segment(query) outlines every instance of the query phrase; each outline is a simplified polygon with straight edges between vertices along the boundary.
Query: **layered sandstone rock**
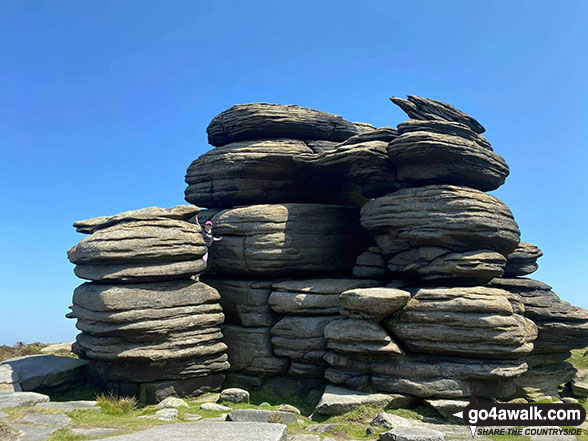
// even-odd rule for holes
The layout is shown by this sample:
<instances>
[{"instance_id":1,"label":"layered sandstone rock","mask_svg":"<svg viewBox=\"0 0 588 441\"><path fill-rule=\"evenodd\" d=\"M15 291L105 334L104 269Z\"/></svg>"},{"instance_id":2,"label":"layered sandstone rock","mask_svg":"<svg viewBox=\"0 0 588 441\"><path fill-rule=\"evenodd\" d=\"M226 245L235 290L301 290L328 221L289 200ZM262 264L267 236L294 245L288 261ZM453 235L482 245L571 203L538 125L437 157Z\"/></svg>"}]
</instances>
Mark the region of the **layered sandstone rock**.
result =
<instances>
[{"instance_id":1,"label":"layered sandstone rock","mask_svg":"<svg viewBox=\"0 0 588 441\"><path fill-rule=\"evenodd\" d=\"M510 210L499 200L478 190L450 185L433 185L415 188L404 189L373 200L361 209L361 223L374 237L387 262L388 269L393 272L429 281L451 280L483 283L503 274L507 256L513 251L519 242L520 232Z\"/></svg>"}]
</instances>

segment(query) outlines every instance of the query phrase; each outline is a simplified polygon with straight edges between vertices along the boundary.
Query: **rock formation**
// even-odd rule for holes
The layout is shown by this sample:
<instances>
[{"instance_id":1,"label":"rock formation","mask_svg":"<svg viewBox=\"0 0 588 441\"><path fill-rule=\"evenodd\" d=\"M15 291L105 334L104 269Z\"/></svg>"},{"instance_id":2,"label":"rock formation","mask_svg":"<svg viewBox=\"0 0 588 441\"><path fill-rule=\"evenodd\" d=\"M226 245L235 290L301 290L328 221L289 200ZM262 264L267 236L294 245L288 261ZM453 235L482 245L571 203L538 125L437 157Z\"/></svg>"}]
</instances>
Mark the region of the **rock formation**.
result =
<instances>
[{"instance_id":1,"label":"rock formation","mask_svg":"<svg viewBox=\"0 0 588 441\"><path fill-rule=\"evenodd\" d=\"M588 345L587 312L559 300L546 285L519 277L532 273L542 252L535 246L521 241L519 228L506 204L485 192L501 187L510 171L505 161L482 135L484 127L474 118L448 104L411 95L407 99L391 98L412 118L395 128L348 122L338 116L301 107L259 103L235 106L214 118L207 130L213 149L191 163L186 176L186 201L209 208L199 214L200 221L213 220L215 234L224 238L212 246L205 282L218 289L227 320L223 326L233 377L259 386L268 377L316 378L352 388L419 397L454 399L472 395L505 398L534 390L552 394L554 386L572 379L563 361L570 348ZM551 380L538 384L533 382L544 369L552 370Z\"/></svg>"},{"instance_id":2,"label":"rock formation","mask_svg":"<svg viewBox=\"0 0 588 441\"><path fill-rule=\"evenodd\" d=\"M180 206L171 209L149 208L73 223L77 231L90 234L67 252L69 260L76 265L74 272L80 277L90 280L76 288L73 298L72 314L77 320L76 327L81 331L72 350L82 358L88 359L90 372L94 383L117 393L137 395L150 402L157 401L167 395L186 395L219 388L224 380L223 372L229 367L220 327L224 320L218 290L190 278L206 269L206 262L201 258L207 250L198 224L189 222L199 212L198 207Z\"/></svg>"},{"instance_id":3,"label":"rock formation","mask_svg":"<svg viewBox=\"0 0 588 441\"><path fill-rule=\"evenodd\" d=\"M295 384L299 393L324 382L361 391L378 391L404 404L423 398L434 407L453 408L472 396L506 399L518 396L534 399L557 394L559 386L573 379L574 370L565 361L570 349L588 346L588 312L560 300L546 284L523 277L536 270L541 251L534 245L520 241L520 231L508 206L486 192L501 187L510 172L507 164L482 135L484 127L474 118L448 104L415 96L390 99L412 118L394 128L346 121L339 116L302 107L260 103L233 106L213 119L207 130L211 150L193 161L186 172L186 201L206 208L147 209L75 223L78 231L91 234L68 252L78 276L91 280L75 290L72 312L81 332L74 350L89 361L93 372L118 390L157 396L188 393L218 388L230 363L227 383L246 387ZM202 222L211 220L218 240L206 249L195 216ZM207 268L200 283L189 278ZM202 257L208 251L208 268Z\"/></svg>"}]
</instances>

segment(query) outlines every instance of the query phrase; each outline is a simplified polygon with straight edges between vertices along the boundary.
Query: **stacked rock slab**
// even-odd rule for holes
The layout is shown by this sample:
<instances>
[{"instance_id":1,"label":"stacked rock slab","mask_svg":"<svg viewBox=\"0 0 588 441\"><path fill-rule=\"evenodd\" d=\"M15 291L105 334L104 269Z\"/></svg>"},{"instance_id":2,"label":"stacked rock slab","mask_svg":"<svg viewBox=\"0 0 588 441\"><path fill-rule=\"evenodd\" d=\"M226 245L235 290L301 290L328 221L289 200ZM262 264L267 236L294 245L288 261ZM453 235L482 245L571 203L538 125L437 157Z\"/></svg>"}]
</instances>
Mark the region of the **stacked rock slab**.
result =
<instances>
[{"instance_id":1,"label":"stacked rock slab","mask_svg":"<svg viewBox=\"0 0 588 441\"><path fill-rule=\"evenodd\" d=\"M154 207L76 222L74 226L78 232L90 234L67 252L69 260L76 265L75 274L90 281L76 288L73 298L72 314L77 320L76 327L81 331L72 350L82 358L88 359L92 380L96 384L117 393L140 396L144 401L155 402L170 395L189 395L219 388L224 380L223 373L229 366L220 328L224 318L219 302L221 296L214 288L190 278L206 269L206 263L202 258L206 249L199 225L189 221L194 219L200 209L188 206L178 206L171 209L163 209Z\"/></svg>"}]
</instances>

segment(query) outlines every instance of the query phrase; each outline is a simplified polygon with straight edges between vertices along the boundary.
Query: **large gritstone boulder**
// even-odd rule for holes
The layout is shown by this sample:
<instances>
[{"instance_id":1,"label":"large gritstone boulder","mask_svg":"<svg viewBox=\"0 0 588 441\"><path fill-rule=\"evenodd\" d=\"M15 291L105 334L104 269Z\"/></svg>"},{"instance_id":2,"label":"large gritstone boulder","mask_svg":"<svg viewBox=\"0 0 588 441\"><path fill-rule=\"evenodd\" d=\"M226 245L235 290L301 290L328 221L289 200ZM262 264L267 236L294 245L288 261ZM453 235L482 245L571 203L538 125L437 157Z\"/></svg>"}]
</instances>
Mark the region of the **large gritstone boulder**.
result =
<instances>
[{"instance_id":1,"label":"large gritstone boulder","mask_svg":"<svg viewBox=\"0 0 588 441\"><path fill-rule=\"evenodd\" d=\"M536 245L525 242L520 242L516 249L512 253L507 256L507 261L504 272L504 277L515 277L524 276L535 272L538 268L537 260L543 255L542 251Z\"/></svg>"},{"instance_id":2,"label":"large gritstone boulder","mask_svg":"<svg viewBox=\"0 0 588 441\"><path fill-rule=\"evenodd\" d=\"M393 272L427 281L461 281L483 283L503 274L506 258L515 248L519 242L520 232L510 210L499 200L478 190L448 185L435 185L401 190L383 197L377 198L365 205L361 210L361 223L374 237L387 262L388 269Z\"/></svg>"},{"instance_id":3,"label":"large gritstone boulder","mask_svg":"<svg viewBox=\"0 0 588 441\"><path fill-rule=\"evenodd\" d=\"M274 205L257 205L223 210L214 216L215 234L224 238L215 244L210 251L211 269L220 274L231 275L272 277L287 276L301 276L322 273L339 273L350 270L353 266L355 259L367 239L359 225L357 208L344 206L309 204L278 204Z\"/></svg>"},{"instance_id":4,"label":"large gritstone boulder","mask_svg":"<svg viewBox=\"0 0 588 441\"><path fill-rule=\"evenodd\" d=\"M503 358L522 357L533 349L533 341L537 336L537 328L533 322L514 312L508 297L502 294L502 290L483 287L468 287L464 288L442 288L418 289L399 315L388 319L384 324L414 353L448 354L466 357L489 358Z\"/></svg>"},{"instance_id":5,"label":"large gritstone boulder","mask_svg":"<svg viewBox=\"0 0 588 441\"><path fill-rule=\"evenodd\" d=\"M509 173L508 166L502 157L494 152L486 140L463 124L455 122L411 120L398 125L398 136L388 144L387 152L396 172L396 178L399 186L412 186L434 184L456 184L475 188L485 191L494 190L503 184Z\"/></svg>"},{"instance_id":6,"label":"large gritstone boulder","mask_svg":"<svg viewBox=\"0 0 588 441\"><path fill-rule=\"evenodd\" d=\"M189 395L219 388L224 378L223 372L229 368L220 326L225 318L219 303L220 295L215 289L191 278L207 267L202 257L207 251L198 223L190 223L200 209L193 207L176 207L169 210L154 207L75 223L77 230L92 234L68 251L69 260L76 264L76 274L94 281L80 285L74 292L71 316L77 319L76 327L81 330L72 349L81 358L89 359L90 381L115 393L140 396L144 401L158 401L169 395Z\"/></svg>"},{"instance_id":7,"label":"large gritstone boulder","mask_svg":"<svg viewBox=\"0 0 588 441\"><path fill-rule=\"evenodd\" d=\"M233 142L254 139L281 138L308 139L314 139L334 141L344 141L350 137L359 134L358 130L354 124L344 120L341 116L294 105L284 105L264 103L251 103L253 104L236 105L218 115L212 120L207 129L209 144L216 146L220 146Z\"/></svg>"}]
</instances>

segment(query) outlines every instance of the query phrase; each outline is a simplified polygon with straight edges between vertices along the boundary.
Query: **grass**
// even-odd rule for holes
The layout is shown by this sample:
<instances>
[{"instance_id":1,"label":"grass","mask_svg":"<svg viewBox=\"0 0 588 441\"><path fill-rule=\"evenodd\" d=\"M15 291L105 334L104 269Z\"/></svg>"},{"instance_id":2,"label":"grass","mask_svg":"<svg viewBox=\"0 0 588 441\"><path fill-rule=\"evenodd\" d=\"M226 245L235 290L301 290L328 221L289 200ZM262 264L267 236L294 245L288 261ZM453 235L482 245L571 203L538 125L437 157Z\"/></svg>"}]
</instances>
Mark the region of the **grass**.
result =
<instances>
[{"instance_id":1,"label":"grass","mask_svg":"<svg viewBox=\"0 0 588 441\"><path fill-rule=\"evenodd\" d=\"M588 369L588 357L584 357L584 353L588 350L588 347L581 349L575 349L571 351L571 355L566 361L570 362L576 369Z\"/></svg>"},{"instance_id":2,"label":"grass","mask_svg":"<svg viewBox=\"0 0 588 441\"><path fill-rule=\"evenodd\" d=\"M118 397L111 394L108 395L100 394L96 398L96 402L103 412L108 415L127 415L138 407L138 400L134 397Z\"/></svg>"},{"instance_id":3,"label":"grass","mask_svg":"<svg viewBox=\"0 0 588 441\"><path fill-rule=\"evenodd\" d=\"M26 344L22 342L17 342L14 346L0 345L0 362L6 360L10 358L24 356L41 354L41 349L49 345L36 342L37 343Z\"/></svg>"},{"instance_id":4,"label":"grass","mask_svg":"<svg viewBox=\"0 0 588 441\"><path fill-rule=\"evenodd\" d=\"M17 432L8 426L2 423L0 423L0 439L4 441L16 441L18 437L17 436Z\"/></svg>"}]
</instances>

